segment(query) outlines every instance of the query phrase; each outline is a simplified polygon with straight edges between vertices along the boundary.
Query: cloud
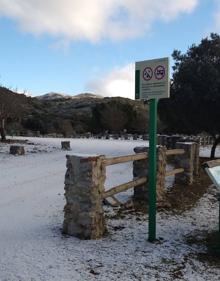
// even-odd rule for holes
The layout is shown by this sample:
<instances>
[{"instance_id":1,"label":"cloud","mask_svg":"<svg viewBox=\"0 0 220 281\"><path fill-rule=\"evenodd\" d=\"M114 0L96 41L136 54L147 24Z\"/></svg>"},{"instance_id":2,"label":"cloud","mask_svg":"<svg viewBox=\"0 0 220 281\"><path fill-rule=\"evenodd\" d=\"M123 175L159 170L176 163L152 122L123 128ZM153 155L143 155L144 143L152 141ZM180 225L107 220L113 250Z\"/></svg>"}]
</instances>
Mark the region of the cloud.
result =
<instances>
[{"instance_id":1,"label":"cloud","mask_svg":"<svg viewBox=\"0 0 220 281\"><path fill-rule=\"evenodd\" d=\"M220 32L220 4L218 3L216 11L214 15L214 23L215 21L214 28L212 28L218 32Z\"/></svg>"},{"instance_id":2,"label":"cloud","mask_svg":"<svg viewBox=\"0 0 220 281\"><path fill-rule=\"evenodd\" d=\"M173 20L181 14L192 12L196 6L199 0L158 0L156 1L148 0L60 0L0 0L0 15L15 20L23 31L39 35L42 34L49 34L49 35L70 40L87 40L92 42L96 42L102 39L106 39L117 40L136 37L147 32L155 21L163 21L167 22Z\"/></svg>"},{"instance_id":3,"label":"cloud","mask_svg":"<svg viewBox=\"0 0 220 281\"><path fill-rule=\"evenodd\" d=\"M113 97L118 96L134 99L134 73L135 65L133 64L129 64L125 66L124 67L115 69L111 72L106 75L106 76L99 80L90 81L87 86L87 90L88 89L98 95Z\"/></svg>"}]
</instances>

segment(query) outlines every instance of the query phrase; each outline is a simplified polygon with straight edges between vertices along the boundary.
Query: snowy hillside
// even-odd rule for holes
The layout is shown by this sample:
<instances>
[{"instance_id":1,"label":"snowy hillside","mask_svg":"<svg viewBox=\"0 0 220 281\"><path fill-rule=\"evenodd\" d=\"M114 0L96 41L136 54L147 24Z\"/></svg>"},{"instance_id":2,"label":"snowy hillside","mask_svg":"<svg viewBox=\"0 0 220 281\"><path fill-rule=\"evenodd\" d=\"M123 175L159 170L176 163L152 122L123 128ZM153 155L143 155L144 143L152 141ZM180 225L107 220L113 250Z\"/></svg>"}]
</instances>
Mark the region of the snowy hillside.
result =
<instances>
[{"instance_id":1,"label":"snowy hillside","mask_svg":"<svg viewBox=\"0 0 220 281\"><path fill-rule=\"evenodd\" d=\"M61 99L77 99L94 98L104 98L101 96L90 93L83 93L75 95L68 95L61 93L57 93L51 92L40 96L36 96L36 98L40 100L49 101Z\"/></svg>"}]
</instances>

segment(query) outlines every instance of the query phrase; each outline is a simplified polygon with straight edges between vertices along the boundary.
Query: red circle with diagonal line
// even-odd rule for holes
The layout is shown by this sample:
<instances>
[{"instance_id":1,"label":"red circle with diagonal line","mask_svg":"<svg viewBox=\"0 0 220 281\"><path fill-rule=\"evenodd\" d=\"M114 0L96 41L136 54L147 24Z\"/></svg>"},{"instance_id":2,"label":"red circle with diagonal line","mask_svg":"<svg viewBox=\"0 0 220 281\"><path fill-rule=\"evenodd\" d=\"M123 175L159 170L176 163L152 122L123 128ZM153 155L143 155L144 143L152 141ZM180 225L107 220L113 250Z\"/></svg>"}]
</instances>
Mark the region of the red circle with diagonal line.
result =
<instances>
[{"instance_id":1,"label":"red circle with diagonal line","mask_svg":"<svg viewBox=\"0 0 220 281\"><path fill-rule=\"evenodd\" d=\"M154 75L157 80L160 80L164 78L165 76L165 67L161 65L159 65L155 68L154 73Z\"/></svg>"},{"instance_id":2,"label":"red circle with diagonal line","mask_svg":"<svg viewBox=\"0 0 220 281\"><path fill-rule=\"evenodd\" d=\"M153 76L153 71L151 67L146 67L143 71L143 79L147 81L151 80L151 79Z\"/></svg>"}]
</instances>

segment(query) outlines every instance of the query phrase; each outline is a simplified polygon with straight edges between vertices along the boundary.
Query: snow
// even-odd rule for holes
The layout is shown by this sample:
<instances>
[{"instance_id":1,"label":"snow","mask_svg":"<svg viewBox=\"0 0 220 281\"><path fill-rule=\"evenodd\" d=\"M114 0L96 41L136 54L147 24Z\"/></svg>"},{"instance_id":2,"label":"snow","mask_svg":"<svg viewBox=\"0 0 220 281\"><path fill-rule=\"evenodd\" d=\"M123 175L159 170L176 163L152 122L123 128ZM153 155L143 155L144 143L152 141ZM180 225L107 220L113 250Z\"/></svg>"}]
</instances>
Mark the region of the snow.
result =
<instances>
[{"instance_id":1,"label":"snow","mask_svg":"<svg viewBox=\"0 0 220 281\"><path fill-rule=\"evenodd\" d=\"M200 148L200 156L203 157L210 157L211 146L209 145L210 146L205 146ZM218 146L216 147L215 156L216 158L220 158L220 146Z\"/></svg>"},{"instance_id":2,"label":"snow","mask_svg":"<svg viewBox=\"0 0 220 281\"><path fill-rule=\"evenodd\" d=\"M109 233L106 237L95 241L88 240L84 241L73 237L63 236L61 232L63 219L63 208L65 204L64 193L64 177L66 169L66 154L101 154L109 156L132 154L134 146L143 146L147 142L137 141L70 139L72 151L66 152L60 150L60 142L65 139L28 138L30 144L23 144L27 153L23 156L15 156L9 155L9 145L5 144L0 146L0 165L1 177L0 188L1 192L0 201L0 281L7 281L35 281L106 280L212 280L219 280L220 272L220 265L211 265L198 259L197 254L206 252L206 246L201 244L188 244L185 239L189 235L209 233L218 229L218 205L215 190L211 189L202 197L194 208L179 215L163 212L157 213L157 231L158 243L147 243L147 216L142 214L134 214L128 213L121 217L116 217L116 211L109 207L105 207ZM108 168L106 186L110 187L132 179L132 163L115 165ZM124 199L129 195L125 193L120 198ZM208 148L200 152L204 154L208 152Z\"/></svg>"}]
</instances>

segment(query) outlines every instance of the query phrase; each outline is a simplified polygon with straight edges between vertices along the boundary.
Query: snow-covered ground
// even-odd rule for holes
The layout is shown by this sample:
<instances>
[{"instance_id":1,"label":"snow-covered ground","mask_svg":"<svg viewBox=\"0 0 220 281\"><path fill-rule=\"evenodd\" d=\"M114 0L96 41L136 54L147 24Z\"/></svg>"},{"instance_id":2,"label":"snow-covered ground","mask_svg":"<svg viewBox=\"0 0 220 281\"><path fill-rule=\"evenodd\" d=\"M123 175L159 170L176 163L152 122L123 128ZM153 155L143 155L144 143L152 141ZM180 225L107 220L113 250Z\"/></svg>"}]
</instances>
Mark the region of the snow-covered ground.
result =
<instances>
[{"instance_id":1,"label":"snow-covered ground","mask_svg":"<svg viewBox=\"0 0 220 281\"><path fill-rule=\"evenodd\" d=\"M30 144L25 144L26 156L15 156L9 155L9 145L0 145L0 193L0 281L32 281L109 280L210 280L220 280L220 265L211 265L197 258L197 253L202 253L206 251L205 245L187 244L186 237L194 233L206 233L216 231L218 226L218 203L212 188L202 197L194 208L180 215L160 212L157 217L157 235L159 239L158 243L154 244L147 242L147 216L129 213L123 217L115 217L115 211L108 207L106 209L109 233L105 238L95 241L83 241L73 237L65 237L61 233L63 219L64 195L64 177L66 169L66 152L60 150L61 139L28 138ZM101 154L112 156L132 154L134 146L141 146L147 143L142 141L99 140L71 139L71 151L67 154ZM107 171L107 187L129 181L132 177L131 163L110 166ZM201 150L203 154L208 153L209 148ZM130 195L126 193L121 195L121 199ZM217 152L220 157L220 149Z\"/></svg>"},{"instance_id":2,"label":"snow-covered ground","mask_svg":"<svg viewBox=\"0 0 220 281\"><path fill-rule=\"evenodd\" d=\"M201 147L200 150L200 156L203 157L210 157L211 146L203 146L205 147ZM219 157L220 159L220 146L217 146L215 154L215 157Z\"/></svg>"}]
</instances>

